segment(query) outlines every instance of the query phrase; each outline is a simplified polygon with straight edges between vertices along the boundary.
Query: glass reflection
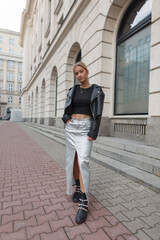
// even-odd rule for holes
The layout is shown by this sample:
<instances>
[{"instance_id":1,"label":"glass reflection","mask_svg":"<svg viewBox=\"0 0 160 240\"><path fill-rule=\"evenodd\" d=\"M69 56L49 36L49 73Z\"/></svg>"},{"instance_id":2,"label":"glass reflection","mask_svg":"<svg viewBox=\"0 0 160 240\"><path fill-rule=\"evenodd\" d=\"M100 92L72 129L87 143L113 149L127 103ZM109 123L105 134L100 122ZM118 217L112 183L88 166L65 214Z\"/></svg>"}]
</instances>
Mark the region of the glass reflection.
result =
<instances>
[{"instance_id":1,"label":"glass reflection","mask_svg":"<svg viewBox=\"0 0 160 240\"><path fill-rule=\"evenodd\" d=\"M152 0L141 0L132 7L126 16L124 23L121 30L120 31L119 36L120 36L126 33L137 25L148 16L151 14L152 8Z\"/></svg>"},{"instance_id":2,"label":"glass reflection","mask_svg":"<svg viewBox=\"0 0 160 240\"><path fill-rule=\"evenodd\" d=\"M115 114L127 114L144 113L148 113L148 107L149 85L150 59L150 24L149 26L120 44L119 43L118 50L117 63L116 86L116 95Z\"/></svg>"}]
</instances>

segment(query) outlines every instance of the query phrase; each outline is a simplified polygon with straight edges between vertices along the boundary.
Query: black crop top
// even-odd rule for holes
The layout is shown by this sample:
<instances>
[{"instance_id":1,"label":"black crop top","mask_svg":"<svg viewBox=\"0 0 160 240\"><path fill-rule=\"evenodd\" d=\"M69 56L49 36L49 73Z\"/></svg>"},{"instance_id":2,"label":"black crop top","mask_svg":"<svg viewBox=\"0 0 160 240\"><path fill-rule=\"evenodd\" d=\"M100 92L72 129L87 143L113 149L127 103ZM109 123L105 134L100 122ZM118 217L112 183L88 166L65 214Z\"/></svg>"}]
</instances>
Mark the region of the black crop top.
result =
<instances>
[{"instance_id":1,"label":"black crop top","mask_svg":"<svg viewBox=\"0 0 160 240\"><path fill-rule=\"evenodd\" d=\"M79 86L76 87L75 92L73 97L72 106L72 114L83 114L92 116L92 111L91 113L90 105L91 97L93 89L93 85L88 88L82 88Z\"/></svg>"}]
</instances>

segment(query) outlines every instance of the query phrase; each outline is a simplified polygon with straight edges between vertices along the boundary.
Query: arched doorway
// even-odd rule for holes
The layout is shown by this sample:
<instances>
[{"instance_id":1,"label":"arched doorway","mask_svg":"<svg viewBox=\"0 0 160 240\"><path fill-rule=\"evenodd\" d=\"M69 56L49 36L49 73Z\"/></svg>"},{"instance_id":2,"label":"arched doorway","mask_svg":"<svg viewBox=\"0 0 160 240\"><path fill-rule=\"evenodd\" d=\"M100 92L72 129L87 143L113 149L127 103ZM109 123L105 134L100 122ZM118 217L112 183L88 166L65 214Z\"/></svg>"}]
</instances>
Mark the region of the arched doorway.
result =
<instances>
[{"instance_id":1,"label":"arched doorway","mask_svg":"<svg viewBox=\"0 0 160 240\"><path fill-rule=\"evenodd\" d=\"M45 79L43 79L41 87L41 96L40 101L41 99L40 106L40 124L44 124L45 110L45 90L46 84L45 83Z\"/></svg>"},{"instance_id":2,"label":"arched doorway","mask_svg":"<svg viewBox=\"0 0 160 240\"><path fill-rule=\"evenodd\" d=\"M78 53L77 54L77 58L76 56L75 63L76 63L81 61L81 50L80 49ZM79 82L74 75L74 84L79 84Z\"/></svg>"},{"instance_id":3,"label":"arched doorway","mask_svg":"<svg viewBox=\"0 0 160 240\"><path fill-rule=\"evenodd\" d=\"M71 87L76 83L76 79L74 78L73 71L73 67L74 63L81 60L81 48L79 43L77 42L73 44L69 52L68 58L67 61L66 78L66 80L70 83L67 86L67 90Z\"/></svg>"},{"instance_id":4,"label":"arched doorway","mask_svg":"<svg viewBox=\"0 0 160 240\"><path fill-rule=\"evenodd\" d=\"M50 85L51 91L50 99L50 103L52 107L51 109L52 115L53 117L57 117L57 103L58 87L58 74L56 66L54 66L52 70L51 79Z\"/></svg>"},{"instance_id":5,"label":"arched doorway","mask_svg":"<svg viewBox=\"0 0 160 240\"><path fill-rule=\"evenodd\" d=\"M34 122L37 123L38 113L38 86L36 87L35 96L35 118Z\"/></svg>"},{"instance_id":6,"label":"arched doorway","mask_svg":"<svg viewBox=\"0 0 160 240\"><path fill-rule=\"evenodd\" d=\"M8 107L6 111L6 116L7 120L11 118L11 111L12 107Z\"/></svg>"},{"instance_id":7,"label":"arched doorway","mask_svg":"<svg viewBox=\"0 0 160 240\"><path fill-rule=\"evenodd\" d=\"M31 122L35 121L34 120L34 93L32 91L31 100Z\"/></svg>"},{"instance_id":8,"label":"arched doorway","mask_svg":"<svg viewBox=\"0 0 160 240\"><path fill-rule=\"evenodd\" d=\"M31 104L30 95L28 98L28 120L30 123L31 119Z\"/></svg>"}]
</instances>

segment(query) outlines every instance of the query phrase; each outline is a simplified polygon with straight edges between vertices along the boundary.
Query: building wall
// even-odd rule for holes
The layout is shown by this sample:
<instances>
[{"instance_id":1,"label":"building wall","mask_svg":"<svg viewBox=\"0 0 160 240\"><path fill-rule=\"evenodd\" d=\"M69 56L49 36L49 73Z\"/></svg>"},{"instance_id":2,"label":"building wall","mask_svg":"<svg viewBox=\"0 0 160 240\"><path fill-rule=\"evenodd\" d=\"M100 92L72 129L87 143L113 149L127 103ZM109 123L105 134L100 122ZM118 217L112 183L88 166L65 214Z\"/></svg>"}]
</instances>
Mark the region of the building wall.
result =
<instances>
[{"instance_id":1,"label":"building wall","mask_svg":"<svg viewBox=\"0 0 160 240\"><path fill-rule=\"evenodd\" d=\"M0 29L0 115L5 116L7 115L7 108L17 108L17 109L21 107L21 104L20 93L22 89L22 48L19 44L19 33L8 30L2 29Z\"/></svg>"},{"instance_id":2,"label":"building wall","mask_svg":"<svg viewBox=\"0 0 160 240\"><path fill-rule=\"evenodd\" d=\"M158 0L154 0L153 3L152 8L153 6L152 13L152 22L151 37L152 35L151 42L151 65L150 80L150 84L149 105L149 113L147 125L146 143L149 145L160 147L160 106L159 108L160 100L160 83L159 79L160 69L160 21L160 9L156 7L158 6L159 2Z\"/></svg>"},{"instance_id":3,"label":"building wall","mask_svg":"<svg viewBox=\"0 0 160 240\"><path fill-rule=\"evenodd\" d=\"M28 0L26 9L22 17L21 30L21 43L24 48L25 61L24 64L24 88L22 98L23 114L23 118L27 120L48 125L54 125L64 127L61 118L63 114L66 96L68 90L74 83L72 68L80 49L82 56L82 60L88 65L90 82L98 84L102 86L105 93L105 99L103 115L100 133L101 135L125 137L137 140L147 141L146 127L151 116L151 120L155 114L159 118L160 114L154 105L154 101L152 97L152 90L154 86L157 89L158 80L154 81L155 76L152 70L158 71L159 65L159 61L155 61L157 65L155 69L153 57L155 53L159 48L157 43L153 43L153 41L160 41L155 36L155 28L159 26L159 13L156 7L157 2L153 0L152 29L151 68L151 82L150 86L149 111L149 115L119 116L114 116L114 97L116 61L116 46L117 34L120 23L124 13L127 8L132 1L130 0L124 0L120 1L116 0L110 1L103 0L69 1L65 0L55 1L41 1L35 0L31 2ZM128 125L132 131L124 133L114 131L123 125L125 130ZM57 107L56 104L56 90L57 92ZM151 144L156 145L156 143Z\"/></svg>"}]
</instances>

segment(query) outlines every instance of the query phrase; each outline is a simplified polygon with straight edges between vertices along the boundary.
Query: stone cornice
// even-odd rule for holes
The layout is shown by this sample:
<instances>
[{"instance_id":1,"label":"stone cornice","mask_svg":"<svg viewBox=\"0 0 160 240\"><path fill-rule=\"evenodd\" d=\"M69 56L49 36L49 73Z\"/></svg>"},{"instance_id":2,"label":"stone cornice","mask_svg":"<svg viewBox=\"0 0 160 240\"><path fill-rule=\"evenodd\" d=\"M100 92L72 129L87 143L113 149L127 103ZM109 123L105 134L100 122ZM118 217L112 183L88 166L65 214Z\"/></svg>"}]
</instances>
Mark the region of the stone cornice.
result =
<instances>
[{"instance_id":1,"label":"stone cornice","mask_svg":"<svg viewBox=\"0 0 160 240\"><path fill-rule=\"evenodd\" d=\"M0 32L3 33L5 33L13 35L19 36L19 32L14 31L12 30L4 29L0 28Z\"/></svg>"},{"instance_id":2,"label":"stone cornice","mask_svg":"<svg viewBox=\"0 0 160 240\"><path fill-rule=\"evenodd\" d=\"M20 46L24 47L23 46L23 41L25 33L28 20L30 19L31 13L32 10L34 5L37 1L38 0L31 0L33 1L27 0L26 7L24 11L23 10L21 19L20 34Z\"/></svg>"}]
</instances>

